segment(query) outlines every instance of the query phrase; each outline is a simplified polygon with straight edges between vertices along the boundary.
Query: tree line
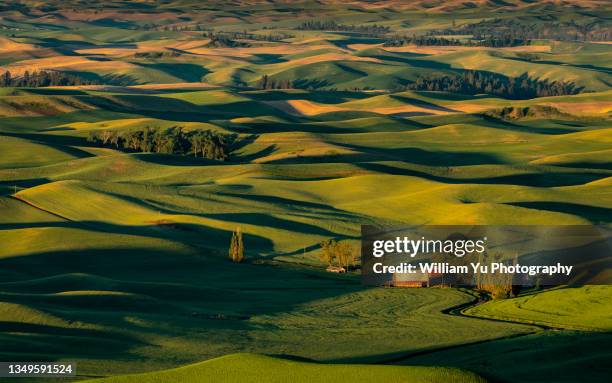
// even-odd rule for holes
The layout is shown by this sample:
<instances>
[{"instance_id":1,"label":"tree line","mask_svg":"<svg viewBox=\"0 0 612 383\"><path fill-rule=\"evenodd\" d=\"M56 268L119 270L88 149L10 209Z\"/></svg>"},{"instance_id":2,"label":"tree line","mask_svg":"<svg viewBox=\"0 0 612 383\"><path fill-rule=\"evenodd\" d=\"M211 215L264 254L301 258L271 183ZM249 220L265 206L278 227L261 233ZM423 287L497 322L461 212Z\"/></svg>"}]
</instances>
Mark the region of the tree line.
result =
<instances>
[{"instance_id":1,"label":"tree line","mask_svg":"<svg viewBox=\"0 0 612 383\"><path fill-rule=\"evenodd\" d=\"M564 41L609 41L612 37L612 27L603 25L596 21L580 24L573 20L561 22L559 21L543 21L536 23L531 23L516 18L506 19L495 18L497 19L485 20L475 23L469 24L459 27L429 31L427 35L472 35L475 40L495 39L505 36L512 39L528 40L539 39L550 39Z\"/></svg>"},{"instance_id":2,"label":"tree line","mask_svg":"<svg viewBox=\"0 0 612 383\"><path fill-rule=\"evenodd\" d=\"M203 35L211 39L216 38L222 36L234 40L250 40L257 41L274 42L278 42L290 38L294 37L294 35L282 32L278 32L265 34L259 34L251 33L245 30L241 31L217 31L219 32L209 31Z\"/></svg>"},{"instance_id":3,"label":"tree line","mask_svg":"<svg viewBox=\"0 0 612 383\"><path fill-rule=\"evenodd\" d=\"M554 107L545 105L533 105L524 107L512 106L505 107L486 112L485 115L493 118L509 120L519 120L525 118L545 118L549 119L554 118L572 119L573 115L565 113Z\"/></svg>"},{"instance_id":4,"label":"tree line","mask_svg":"<svg viewBox=\"0 0 612 383\"><path fill-rule=\"evenodd\" d=\"M30 72L26 70L22 76L14 76L8 71L4 72L0 77L0 87L36 87L59 86L91 85L100 84L96 80L86 79L76 75L58 71L45 71L43 70Z\"/></svg>"},{"instance_id":5,"label":"tree line","mask_svg":"<svg viewBox=\"0 0 612 383\"><path fill-rule=\"evenodd\" d=\"M204 25L200 23L192 24L182 24L167 25L151 23L147 23L143 25L135 28L148 31L154 30L159 31L172 31L176 32L187 31L205 31L210 29Z\"/></svg>"},{"instance_id":6,"label":"tree line","mask_svg":"<svg viewBox=\"0 0 612 383\"><path fill-rule=\"evenodd\" d=\"M207 35L211 40L206 44L206 47L213 48L233 48L250 47L251 45L250 43L242 41L238 41L231 38L225 35L219 34L211 33Z\"/></svg>"},{"instance_id":7,"label":"tree line","mask_svg":"<svg viewBox=\"0 0 612 383\"><path fill-rule=\"evenodd\" d=\"M149 52L136 52L134 55L135 58L156 59L167 58L172 57L172 58L181 56L180 52L174 51L151 51Z\"/></svg>"},{"instance_id":8,"label":"tree line","mask_svg":"<svg viewBox=\"0 0 612 383\"><path fill-rule=\"evenodd\" d=\"M264 74L257 82L255 87L258 89L294 89L293 81L286 79L285 80L279 79L274 79L269 77L268 75Z\"/></svg>"},{"instance_id":9,"label":"tree line","mask_svg":"<svg viewBox=\"0 0 612 383\"><path fill-rule=\"evenodd\" d=\"M495 73L471 70L456 74L434 74L418 78L415 82L407 85L406 89L412 90L441 91L474 95L484 93L510 99L527 99L552 96L573 95L583 92L584 87L578 87L572 82L553 81L533 79L526 73L518 77L509 77Z\"/></svg>"},{"instance_id":10,"label":"tree line","mask_svg":"<svg viewBox=\"0 0 612 383\"><path fill-rule=\"evenodd\" d=\"M510 47L530 44L532 40L519 38L510 35L496 36L490 36L480 39L472 39L462 40L454 38L448 38L437 36L431 36L427 35L421 36L415 36L398 35L388 38L383 44L383 46L390 47L395 47L413 44L419 46L467 46L498 47Z\"/></svg>"},{"instance_id":11,"label":"tree line","mask_svg":"<svg viewBox=\"0 0 612 383\"><path fill-rule=\"evenodd\" d=\"M354 25L340 24L333 20L328 21L310 20L302 23L294 29L299 30L331 31L352 32L356 32L365 34L378 35L389 33L390 29L389 27L375 24L371 25Z\"/></svg>"},{"instance_id":12,"label":"tree line","mask_svg":"<svg viewBox=\"0 0 612 383\"><path fill-rule=\"evenodd\" d=\"M101 146L112 147L133 152L147 152L182 155L191 155L204 158L224 161L229 159L230 149L230 140L224 135L208 130L195 130L185 131L181 126L176 126L165 129L153 128L148 126L143 129L120 131L114 130L93 131L89 133L88 141Z\"/></svg>"},{"instance_id":13,"label":"tree line","mask_svg":"<svg viewBox=\"0 0 612 383\"><path fill-rule=\"evenodd\" d=\"M241 32L218 32L210 31L205 33L204 32L204 37L210 38L210 42L205 46L214 48L225 47L233 48L246 47L250 47L251 43L242 40L267 41L268 42L278 42L288 38L293 37L292 35L281 33L262 35L249 33L245 31Z\"/></svg>"}]
</instances>

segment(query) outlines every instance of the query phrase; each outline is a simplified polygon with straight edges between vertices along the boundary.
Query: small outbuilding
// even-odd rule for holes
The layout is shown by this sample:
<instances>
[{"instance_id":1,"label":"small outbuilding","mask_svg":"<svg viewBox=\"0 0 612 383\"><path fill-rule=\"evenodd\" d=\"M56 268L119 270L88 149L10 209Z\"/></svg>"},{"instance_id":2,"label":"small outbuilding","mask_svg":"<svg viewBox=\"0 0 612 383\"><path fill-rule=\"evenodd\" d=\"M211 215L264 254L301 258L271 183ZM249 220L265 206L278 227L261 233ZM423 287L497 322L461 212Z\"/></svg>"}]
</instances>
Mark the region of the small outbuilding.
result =
<instances>
[{"instance_id":1,"label":"small outbuilding","mask_svg":"<svg viewBox=\"0 0 612 383\"><path fill-rule=\"evenodd\" d=\"M327 272L336 273L344 273L346 272L345 268L337 266L329 265L326 269Z\"/></svg>"}]
</instances>

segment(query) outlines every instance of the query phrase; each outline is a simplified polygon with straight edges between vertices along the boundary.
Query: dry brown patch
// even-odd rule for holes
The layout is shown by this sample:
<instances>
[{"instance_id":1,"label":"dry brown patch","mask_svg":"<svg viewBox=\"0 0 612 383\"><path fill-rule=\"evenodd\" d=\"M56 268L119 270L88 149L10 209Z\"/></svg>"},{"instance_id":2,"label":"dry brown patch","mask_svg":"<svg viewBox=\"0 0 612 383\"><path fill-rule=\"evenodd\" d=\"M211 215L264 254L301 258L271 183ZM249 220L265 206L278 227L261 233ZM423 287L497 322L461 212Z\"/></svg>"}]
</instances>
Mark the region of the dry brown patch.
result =
<instances>
[{"instance_id":1,"label":"dry brown patch","mask_svg":"<svg viewBox=\"0 0 612 383\"><path fill-rule=\"evenodd\" d=\"M468 46L428 46L406 45L399 47L383 47L384 50L391 52L402 52L433 55L450 53L463 51L488 50L493 49L488 47ZM494 48L497 50L516 52L527 52L531 53L542 52L550 52L552 48L548 45L528 45L524 46L509 47L499 48Z\"/></svg>"},{"instance_id":2,"label":"dry brown patch","mask_svg":"<svg viewBox=\"0 0 612 383\"><path fill-rule=\"evenodd\" d=\"M369 57L351 56L353 55L343 54L328 53L319 55L306 57L292 60L288 62L277 64L284 67L290 65L292 66L297 65L303 65L321 62L332 61L357 61L364 62L383 63L380 59Z\"/></svg>"},{"instance_id":3,"label":"dry brown patch","mask_svg":"<svg viewBox=\"0 0 612 383\"><path fill-rule=\"evenodd\" d=\"M453 103L452 106L453 109L459 111L466 113L477 113L482 112L488 110L492 108L493 107L489 105L479 104L468 103L462 102L458 102L460 103Z\"/></svg>"},{"instance_id":4,"label":"dry brown patch","mask_svg":"<svg viewBox=\"0 0 612 383\"><path fill-rule=\"evenodd\" d=\"M390 107L385 107L375 108L369 109L369 111L380 114L389 115L409 113L424 114L431 114L442 115L454 113L455 111L450 110L446 110L439 108L427 108L414 105L402 105L404 106Z\"/></svg>"},{"instance_id":5,"label":"dry brown patch","mask_svg":"<svg viewBox=\"0 0 612 383\"><path fill-rule=\"evenodd\" d=\"M479 47L449 46L427 46L407 45L399 47L383 47L384 50L390 52L401 52L423 54L433 55L449 53L461 51L468 51L470 50L483 49Z\"/></svg>"},{"instance_id":6,"label":"dry brown patch","mask_svg":"<svg viewBox=\"0 0 612 383\"><path fill-rule=\"evenodd\" d=\"M182 83L160 84L148 84L128 86L128 88L139 89L153 89L153 90L157 89L161 90L172 89L202 89L217 88L220 86L216 85L202 82L198 83L189 83L186 82Z\"/></svg>"},{"instance_id":7,"label":"dry brown patch","mask_svg":"<svg viewBox=\"0 0 612 383\"><path fill-rule=\"evenodd\" d=\"M524 52L535 53L542 52L542 53L551 51L551 46L549 45L524 45L522 46L508 47L500 48L496 48L502 50L514 52Z\"/></svg>"},{"instance_id":8,"label":"dry brown patch","mask_svg":"<svg viewBox=\"0 0 612 383\"><path fill-rule=\"evenodd\" d=\"M281 110L286 113L299 116L312 116L325 113L344 111L362 111L365 109L343 107L334 105L320 104L305 100L289 100L285 101L266 101L265 103L276 108ZM390 115L407 113L430 114L435 114L439 115L448 114L459 112L458 107L453 110L446 110L442 108L428 108L409 104L399 106L389 107L368 108L367 111L386 115Z\"/></svg>"},{"instance_id":9,"label":"dry brown patch","mask_svg":"<svg viewBox=\"0 0 612 383\"><path fill-rule=\"evenodd\" d=\"M565 102L554 102L545 104L554 107L558 109L563 112L576 115L595 115L608 114L612 113L612 101L597 101L593 102L583 102L579 103Z\"/></svg>"},{"instance_id":10,"label":"dry brown patch","mask_svg":"<svg viewBox=\"0 0 612 383\"><path fill-rule=\"evenodd\" d=\"M56 56L22 61L5 66L3 69L8 70L15 74L20 75L26 71L55 70L69 70L82 71L86 70L93 71L115 71L135 68L136 66L133 64L121 61L98 61L89 59L85 57L75 56Z\"/></svg>"},{"instance_id":11,"label":"dry brown patch","mask_svg":"<svg viewBox=\"0 0 612 383\"><path fill-rule=\"evenodd\" d=\"M0 38L0 52L5 53L15 52L28 51L37 49L36 45L26 43L22 43L6 38Z\"/></svg>"},{"instance_id":12,"label":"dry brown patch","mask_svg":"<svg viewBox=\"0 0 612 383\"><path fill-rule=\"evenodd\" d=\"M306 100L281 100L277 101L264 101L264 103L279 109L288 114L300 116L311 116L324 113L347 110L336 106L319 104Z\"/></svg>"}]
</instances>

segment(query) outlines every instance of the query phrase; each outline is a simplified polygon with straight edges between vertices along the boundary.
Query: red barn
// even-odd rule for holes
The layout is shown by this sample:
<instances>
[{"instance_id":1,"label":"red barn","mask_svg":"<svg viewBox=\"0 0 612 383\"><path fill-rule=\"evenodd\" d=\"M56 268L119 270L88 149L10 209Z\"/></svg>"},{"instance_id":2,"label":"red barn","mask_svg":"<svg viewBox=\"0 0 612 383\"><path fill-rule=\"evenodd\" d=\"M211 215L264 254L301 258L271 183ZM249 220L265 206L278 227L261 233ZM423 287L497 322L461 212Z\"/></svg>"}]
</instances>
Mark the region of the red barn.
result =
<instances>
[{"instance_id":1,"label":"red barn","mask_svg":"<svg viewBox=\"0 0 612 383\"><path fill-rule=\"evenodd\" d=\"M414 288L429 287L429 276L425 273L418 272L416 273L394 273L392 281L391 286L396 287L410 287Z\"/></svg>"}]
</instances>

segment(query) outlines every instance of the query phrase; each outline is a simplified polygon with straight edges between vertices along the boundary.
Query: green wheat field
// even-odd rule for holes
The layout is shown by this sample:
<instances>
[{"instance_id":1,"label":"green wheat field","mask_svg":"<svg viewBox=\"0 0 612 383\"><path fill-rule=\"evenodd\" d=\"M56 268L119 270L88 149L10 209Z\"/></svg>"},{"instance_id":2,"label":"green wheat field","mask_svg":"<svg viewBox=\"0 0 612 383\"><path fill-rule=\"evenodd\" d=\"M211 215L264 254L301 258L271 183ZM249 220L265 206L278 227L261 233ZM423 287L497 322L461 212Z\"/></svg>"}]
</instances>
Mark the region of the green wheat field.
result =
<instances>
[{"instance_id":1,"label":"green wheat field","mask_svg":"<svg viewBox=\"0 0 612 383\"><path fill-rule=\"evenodd\" d=\"M610 225L612 219L612 9L608 1L450 0L295 1L95 0L0 1L0 361L77 361L77 380L107 383L157 382L607 382L612 374L612 289L607 286L560 287L524 291L517 296L475 304L478 292L463 288L378 288L361 286L359 271L330 274L321 258L321 242L332 238L358 249L361 225L429 224ZM244 262L236 263L227 258L231 237L237 229L243 234Z\"/></svg>"}]
</instances>

